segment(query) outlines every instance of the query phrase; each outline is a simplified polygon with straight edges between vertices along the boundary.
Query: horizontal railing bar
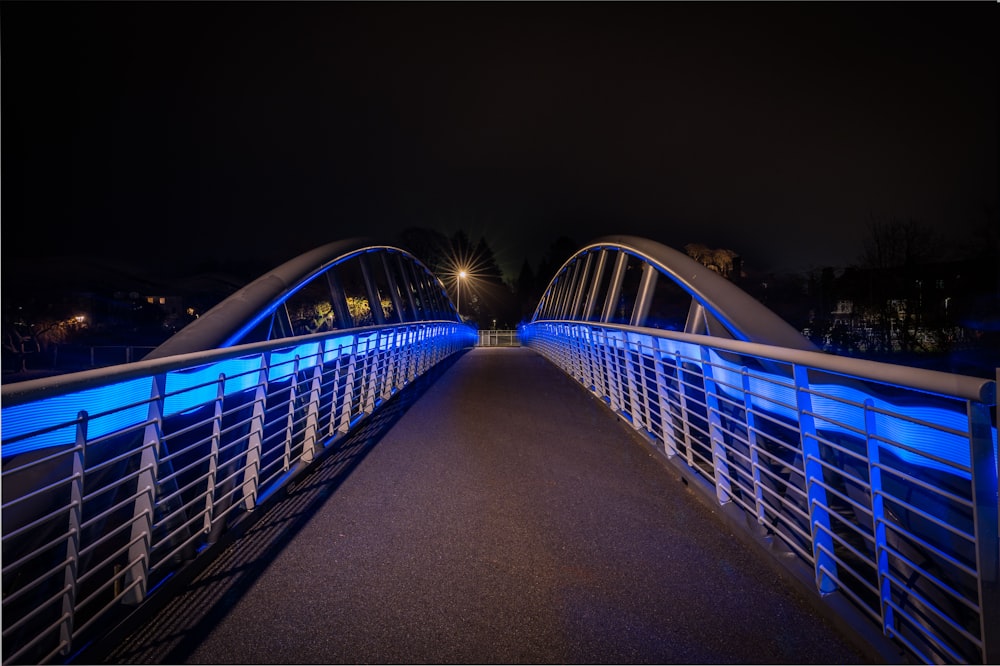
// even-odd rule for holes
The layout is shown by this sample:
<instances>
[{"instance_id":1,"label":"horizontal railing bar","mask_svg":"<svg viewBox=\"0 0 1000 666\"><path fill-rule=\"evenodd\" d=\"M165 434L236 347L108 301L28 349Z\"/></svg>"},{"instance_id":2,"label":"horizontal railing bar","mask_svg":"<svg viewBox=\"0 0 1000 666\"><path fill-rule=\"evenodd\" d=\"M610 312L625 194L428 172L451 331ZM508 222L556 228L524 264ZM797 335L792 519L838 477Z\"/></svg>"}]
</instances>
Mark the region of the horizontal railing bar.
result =
<instances>
[{"instance_id":1,"label":"horizontal railing bar","mask_svg":"<svg viewBox=\"0 0 1000 666\"><path fill-rule=\"evenodd\" d=\"M982 650L982 642L963 629L955 627L953 622L947 619L933 604L929 604L922 596L911 589L907 589L907 593L924 602L925 607L950 626L978 649ZM959 664L965 661L945 640L932 631L928 631L921 634L921 638L928 639L937 648L946 652L955 660L951 663ZM925 626L890 598L885 601L887 606L891 606L894 611L915 626ZM900 584L892 574L886 574L896 585Z\"/></svg>"},{"instance_id":2,"label":"horizontal railing bar","mask_svg":"<svg viewBox=\"0 0 1000 666\"><path fill-rule=\"evenodd\" d=\"M131 568L145 560L145 556L141 556L130 562L129 562L103 583L94 590L86 597L78 601L75 608L77 617L82 609L91 604L94 600L98 599L101 593L110 587L113 587L120 579L124 580ZM112 600L94 614L99 616L113 606L122 595L119 593L113 595ZM137 580L132 582L134 584L141 582Z\"/></svg>"},{"instance_id":3,"label":"horizontal railing bar","mask_svg":"<svg viewBox=\"0 0 1000 666\"><path fill-rule=\"evenodd\" d=\"M149 487L144 491L137 491L133 494L119 501L114 505L89 518L80 524L80 531L82 532L96 523L128 505L133 504L138 497L149 493Z\"/></svg>"},{"instance_id":4,"label":"horizontal railing bar","mask_svg":"<svg viewBox=\"0 0 1000 666\"><path fill-rule=\"evenodd\" d=\"M881 495L883 499L904 507L956 536L970 543L975 543L975 535L960 530L949 523L935 516L896 496L881 490L876 490L874 494ZM897 526L891 521L884 518L879 519L895 531L900 532L902 526Z\"/></svg>"},{"instance_id":5,"label":"horizontal railing bar","mask_svg":"<svg viewBox=\"0 0 1000 666\"><path fill-rule=\"evenodd\" d=\"M863 465L867 465L869 461L868 455L860 453L840 444L819 435L807 432L804 436L836 451L847 455Z\"/></svg>"},{"instance_id":6,"label":"horizontal railing bar","mask_svg":"<svg viewBox=\"0 0 1000 666\"><path fill-rule=\"evenodd\" d=\"M40 467L61 457L68 457L83 450L83 446L78 444L65 444L64 447L42 457L4 471L0 475L0 483L5 478L13 476L17 474L21 474L36 467ZM39 433L28 433L27 436L31 438ZM17 502L20 498L17 498L11 502ZM7 507L10 503L3 505Z\"/></svg>"},{"instance_id":7,"label":"horizontal railing bar","mask_svg":"<svg viewBox=\"0 0 1000 666\"><path fill-rule=\"evenodd\" d=\"M78 576L78 584L84 583L101 571L105 567L110 564L122 554L128 552L129 548L145 539L147 535L144 532L134 537L127 543L110 554L98 564L89 566L89 570ZM143 561L147 558L144 553L138 557L137 561ZM78 603L78 607L82 607L83 603ZM127 566L131 567L131 564Z\"/></svg>"},{"instance_id":8,"label":"horizontal railing bar","mask_svg":"<svg viewBox=\"0 0 1000 666\"><path fill-rule=\"evenodd\" d=\"M108 604L90 619L78 627L74 627L73 637L76 638L83 635L92 625L103 617L105 613L115 606L114 605L142 583L142 579L136 579L121 590L118 594L113 597L112 602Z\"/></svg>"},{"instance_id":9,"label":"horizontal railing bar","mask_svg":"<svg viewBox=\"0 0 1000 666\"><path fill-rule=\"evenodd\" d=\"M208 493L207 491L197 495L179 506L171 514L168 518L176 519L176 514L185 515L188 509L192 507L198 507L196 511L182 525L178 526L168 533L168 537L178 531L182 527L187 525L192 521L196 521L203 518L208 509L205 506ZM152 529L155 532L158 528L162 528L167 524L167 520L162 520L153 524Z\"/></svg>"},{"instance_id":10,"label":"horizontal railing bar","mask_svg":"<svg viewBox=\"0 0 1000 666\"><path fill-rule=\"evenodd\" d=\"M112 528L111 532L106 532L100 537L86 546L80 549L80 557L92 551L126 529L133 527L134 523L143 518L149 516L149 511L147 510L138 515L133 516L131 520L120 524ZM144 529L143 533L147 534Z\"/></svg>"},{"instance_id":11,"label":"horizontal railing bar","mask_svg":"<svg viewBox=\"0 0 1000 666\"><path fill-rule=\"evenodd\" d=\"M83 477L79 472L78 472L62 478L48 485L25 494L19 497L13 499L2 506L2 511L8 511L20 504L73 482L78 481ZM25 529L22 527L12 532L3 534L4 539ZM72 504L67 504L66 508Z\"/></svg>"},{"instance_id":12,"label":"horizontal railing bar","mask_svg":"<svg viewBox=\"0 0 1000 666\"><path fill-rule=\"evenodd\" d=\"M875 563L863 558L858 558L861 562L871 565L873 572L867 575L857 569L853 564L848 562L834 552L832 552L821 543L817 550L822 550L825 554L830 556L836 563L839 568L843 568L853 575L855 579L861 583L863 587L869 591L873 596L878 597L879 592L878 587L868 579L875 574ZM857 555L857 551L848 544L841 542L843 546L847 548ZM835 578L840 580L839 575L830 574Z\"/></svg>"},{"instance_id":13,"label":"horizontal railing bar","mask_svg":"<svg viewBox=\"0 0 1000 666\"><path fill-rule=\"evenodd\" d=\"M856 501L824 481L818 478L813 477L810 482L820 486L824 489L826 493L831 494L843 501L847 503L853 508L864 513L867 518L872 518L872 513L871 509L861 504ZM821 509L836 513L826 505L816 503ZM809 459L814 460L810 455Z\"/></svg>"},{"instance_id":14,"label":"horizontal railing bar","mask_svg":"<svg viewBox=\"0 0 1000 666\"><path fill-rule=\"evenodd\" d=\"M888 439L875 434L868 435L872 440L877 441L922 457L935 462L949 468L961 471L967 474L971 474L971 467L964 465L957 464L953 461L934 454L925 450L912 447L897 441Z\"/></svg>"},{"instance_id":15,"label":"horizontal railing bar","mask_svg":"<svg viewBox=\"0 0 1000 666\"><path fill-rule=\"evenodd\" d=\"M954 494L942 488L935 486L903 472L897 468L891 467L881 463L872 466L874 466L882 471L906 482L926 490L941 498L946 499L965 508L970 510L974 508L974 502Z\"/></svg>"},{"instance_id":16,"label":"horizontal railing bar","mask_svg":"<svg viewBox=\"0 0 1000 666\"><path fill-rule=\"evenodd\" d=\"M21 663L20 657L27 653L41 642L49 633L54 631L61 627L70 617L69 613L65 612L60 615L58 619L41 631L37 632L35 638L5 660L5 663ZM49 661L69 645L67 641L60 638L57 646L44 657L39 663L45 663Z\"/></svg>"},{"instance_id":17,"label":"horizontal railing bar","mask_svg":"<svg viewBox=\"0 0 1000 666\"><path fill-rule=\"evenodd\" d=\"M15 530L3 535L3 541L7 542L11 539L20 536L26 532L54 519L80 505L79 501L72 501L69 503L58 507L53 511Z\"/></svg>"},{"instance_id":18,"label":"horizontal railing bar","mask_svg":"<svg viewBox=\"0 0 1000 666\"><path fill-rule=\"evenodd\" d=\"M171 501L187 492L193 488L199 485L207 484L209 480L205 475L196 478L189 482L184 486L177 489L167 494L159 495L156 501L156 506L166 509ZM207 492L207 489L197 495L196 499L203 499Z\"/></svg>"},{"instance_id":19,"label":"horizontal railing bar","mask_svg":"<svg viewBox=\"0 0 1000 666\"><path fill-rule=\"evenodd\" d=\"M180 552L193 542L204 538L205 534L203 530L194 532L194 533L174 548L162 554L160 562L150 566L150 573L158 571L162 565L170 563L175 555ZM203 518L203 516L198 516L195 520L198 518Z\"/></svg>"},{"instance_id":20,"label":"horizontal railing bar","mask_svg":"<svg viewBox=\"0 0 1000 666\"><path fill-rule=\"evenodd\" d=\"M891 546L886 545L884 549L905 562L934 584L936 588L947 594L953 600L960 603L973 612L978 616L982 610L978 604L974 603L951 585L943 581L932 573L924 568L913 560ZM905 583L893 578L893 580L909 591L911 591L912 584Z\"/></svg>"},{"instance_id":21,"label":"horizontal railing bar","mask_svg":"<svg viewBox=\"0 0 1000 666\"><path fill-rule=\"evenodd\" d=\"M68 557L53 565L47 570L39 574L35 579L30 581L24 586L4 597L3 602L4 605L14 601L27 593L27 591L36 589L40 585L49 580L51 576L64 574L66 566L72 562ZM38 553L41 549L36 549L34 552L18 561L22 562ZM57 543L56 540L51 543ZM5 569L4 573L7 573Z\"/></svg>"},{"instance_id":22,"label":"horizontal railing bar","mask_svg":"<svg viewBox=\"0 0 1000 666\"><path fill-rule=\"evenodd\" d=\"M174 481L186 473L201 466L207 465L211 459L211 454L209 454L197 459L178 469L174 469L171 473L159 478L159 485L164 485ZM208 442L202 442L203 446Z\"/></svg>"},{"instance_id":23,"label":"horizontal railing bar","mask_svg":"<svg viewBox=\"0 0 1000 666\"><path fill-rule=\"evenodd\" d=\"M96 498L106 494L112 491L118 490L121 486L143 474L147 473L155 468L155 464L150 464L117 478L113 483L104 486L83 497L83 502L85 506ZM131 451L129 457L133 457L141 454L141 449Z\"/></svg>"},{"instance_id":24,"label":"horizontal railing bar","mask_svg":"<svg viewBox=\"0 0 1000 666\"><path fill-rule=\"evenodd\" d=\"M831 355L826 353L794 349L704 335L602 322L599 326L590 326L591 330L604 329L625 333L630 332L691 344L715 350L730 351L768 361L777 361L804 366L837 375L860 377L883 384L908 386L921 391L994 405L996 398L994 383L990 380L919 368L914 368L876 361ZM565 320L545 320L542 324L561 324L571 326L589 326L584 322ZM702 359L690 359L700 364Z\"/></svg>"},{"instance_id":25,"label":"horizontal railing bar","mask_svg":"<svg viewBox=\"0 0 1000 666\"><path fill-rule=\"evenodd\" d=\"M878 596L878 589L873 585L863 576L852 567L846 564L843 559L838 556L824 545L821 543L816 547L834 559L837 563L839 567L847 568L873 595ZM833 539L837 540L841 547L846 549L857 557L859 561L870 565L874 571L876 564L851 544L840 538L836 533L817 522L815 526L827 534ZM839 575L834 577L839 579Z\"/></svg>"},{"instance_id":26,"label":"horizontal railing bar","mask_svg":"<svg viewBox=\"0 0 1000 666\"><path fill-rule=\"evenodd\" d=\"M977 573L973 568L968 565L963 563L917 535L910 532L903 532L892 523L883 519L879 521L886 525L887 529L891 530L893 533L898 534L912 540L932 552L939 557L945 560L960 571L973 578L977 578ZM884 548L890 548L887 544Z\"/></svg>"},{"instance_id":27,"label":"horizontal railing bar","mask_svg":"<svg viewBox=\"0 0 1000 666\"><path fill-rule=\"evenodd\" d=\"M52 604L62 600L71 589L69 585L65 585L62 589L41 602L38 606L21 617L3 630L2 635L5 639L15 633L26 623L46 610L50 608L50 604Z\"/></svg>"},{"instance_id":28,"label":"horizontal railing bar","mask_svg":"<svg viewBox=\"0 0 1000 666\"><path fill-rule=\"evenodd\" d=\"M868 409L873 412L909 423L927 428L935 431L942 432L964 438L968 437L970 433L966 430L958 430L941 424L937 424L902 413L890 411L876 405L869 405ZM965 416L964 412L961 416Z\"/></svg>"},{"instance_id":29,"label":"horizontal railing bar","mask_svg":"<svg viewBox=\"0 0 1000 666\"><path fill-rule=\"evenodd\" d=\"M322 341L327 338L358 336L364 337L369 331L417 326L426 327L437 325L452 327L460 326L455 321L436 320L409 324L391 324L335 330L289 338L285 338L196 352L181 354L149 360L142 360L124 365L92 369L70 374L24 381L0 386L0 399L6 408L43 399L49 395L71 393L101 386L110 381L120 382L204 366L231 359L249 358L295 346Z\"/></svg>"},{"instance_id":30,"label":"horizontal railing bar","mask_svg":"<svg viewBox=\"0 0 1000 666\"><path fill-rule=\"evenodd\" d=\"M180 429L172 431L163 437L163 443L167 444L188 434L197 430L210 427L215 419L215 416L206 416L205 418L197 422L188 425ZM159 460L162 462L168 462L190 448L190 446L177 451L173 451ZM199 405L203 407L212 404L215 400L211 400ZM198 443L205 440L203 437Z\"/></svg>"},{"instance_id":31,"label":"horizontal railing bar","mask_svg":"<svg viewBox=\"0 0 1000 666\"><path fill-rule=\"evenodd\" d=\"M843 594L849 598L873 623L881 625L882 622L880 614L874 610L857 594L847 585L841 584L837 588L839 593ZM839 581L832 571L824 565L820 565L819 569L822 574ZM842 566L849 568L840 561L837 560L838 566Z\"/></svg>"}]
</instances>

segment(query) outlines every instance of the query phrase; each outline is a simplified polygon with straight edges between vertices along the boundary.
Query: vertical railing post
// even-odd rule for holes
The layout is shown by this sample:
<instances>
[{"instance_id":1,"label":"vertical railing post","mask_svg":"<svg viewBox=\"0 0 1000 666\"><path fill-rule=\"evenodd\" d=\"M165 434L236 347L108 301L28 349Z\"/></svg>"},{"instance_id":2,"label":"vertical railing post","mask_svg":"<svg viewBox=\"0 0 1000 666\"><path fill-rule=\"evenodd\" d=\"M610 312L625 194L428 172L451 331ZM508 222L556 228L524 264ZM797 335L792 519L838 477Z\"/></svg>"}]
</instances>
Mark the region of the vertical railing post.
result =
<instances>
[{"instance_id":1,"label":"vertical railing post","mask_svg":"<svg viewBox=\"0 0 1000 666\"><path fill-rule=\"evenodd\" d=\"M212 432L210 440L209 467L207 477L207 484L205 502L204 529L205 533L211 533L214 514L215 495L219 453L221 444L222 420L225 392L226 374L220 373L217 383L217 392L214 404L214 411L212 423Z\"/></svg>"},{"instance_id":2,"label":"vertical railing post","mask_svg":"<svg viewBox=\"0 0 1000 666\"><path fill-rule=\"evenodd\" d=\"M398 347L396 343L397 329L394 328L388 331L380 332L380 337L385 336L386 340L386 349L385 353L386 361L384 364L384 377L381 384L381 391L380 395L383 400L387 400L391 397L395 384L395 380L396 356Z\"/></svg>"},{"instance_id":3,"label":"vertical railing post","mask_svg":"<svg viewBox=\"0 0 1000 666\"><path fill-rule=\"evenodd\" d=\"M369 335L366 345L366 358L363 368L363 384L364 388L363 393L363 402L362 411L367 414L371 414L374 410L377 392L377 386L379 370L378 363L379 352L378 345L378 336L376 333L374 349Z\"/></svg>"},{"instance_id":4,"label":"vertical railing post","mask_svg":"<svg viewBox=\"0 0 1000 666\"><path fill-rule=\"evenodd\" d=\"M674 350L675 365L678 381L679 399L685 444L685 455L688 465L693 468L695 464L693 448L693 437L691 432L688 402L688 394L689 388L686 380L684 376L685 372L681 355L679 350Z\"/></svg>"},{"instance_id":5,"label":"vertical railing post","mask_svg":"<svg viewBox=\"0 0 1000 666\"><path fill-rule=\"evenodd\" d=\"M637 350L636 354L637 360L638 390L636 394L639 400L639 404L641 425L647 433L654 433L653 415L654 411L653 406L657 396L651 394L649 372L655 372L655 344L650 338L651 347L645 347L641 341L637 343ZM652 381L655 386L655 375Z\"/></svg>"},{"instance_id":6,"label":"vertical railing post","mask_svg":"<svg viewBox=\"0 0 1000 666\"><path fill-rule=\"evenodd\" d=\"M384 369L387 363L387 351L384 347L384 330L380 330L374 334L375 341L371 367L371 399L372 411L381 399L384 383L385 374Z\"/></svg>"},{"instance_id":7,"label":"vertical railing post","mask_svg":"<svg viewBox=\"0 0 1000 666\"><path fill-rule=\"evenodd\" d=\"M313 367L308 393L308 400L306 410L305 430L303 444L302 460L307 464L314 460L318 448L319 414L319 404L321 391L323 367L323 358L322 353L317 363Z\"/></svg>"},{"instance_id":8,"label":"vertical railing post","mask_svg":"<svg viewBox=\"0 0 1000 666\"><path fill-rule=\"evenodd\" d=\"M397 358L396 389L400 390L411 381L411 366L412 350L410 345L412 326L408 325L397 329Z\"/></svg>"},{"instance_id":9,"label":"vertical railing post","mask_svg":"<svg viewBox=\"0 0 1000 666\"><path fill-rule=\"evenodd\" d=\"M887 539L886 522L880 460L880 446L875 436L876 424L873 399L869 398L864 401L864 412L868 459L868 470L873 524L874 546L883 634L890 636L889 629L895 625L893 606L889 603L891 596L891 581L889 577L889 556L887 550Z\"/></svg>"},{"instance_id":10,"label":"vertical railing post","mask_svg":"<svg viewBox=\"0 0 1000 666\"><path fill-rule=\"evenodd\" d=\"M341 363L342 347L338 345L335 365L332 372L332 376L330 396L330 410L326 425L323 429L325 438L330 438L334 436L336 432L336 426L340 396L339 385L341 374ZM324 346L324 360L328 353Z\"/></svg>"},{"instance_id":11,"label":"vertical railing post","mask_svg":"<svg viewBox=\"0 0 1000 666\"><path fill-rule=\"evenodd\" d=\"M666 369L663 359L664 352L657 346L654 350L654 369L656 385L661 417L661 435L665 453L670 458L677 455L678 451L669 396L670 391L667 384Z\"/></svg>"},{"instance_id":12,"label":"vertical railing post","mask_svg":"<svg viewBox=\"0 0 1000 666\"><path fill-rule=\"evenodd\" d=\"M569 347L570 364L569 375L578 380L582 381L581 367L582 367L581 359L582 347L578 336L579 330L577 326L568 327L569 337L567 343Z\"/></svg>"},{"instance_id":13,"label":"vertical railing post","mask_svg":"<svg viewBox=\"0 0 1000 666\"><path fill-rule=\"evenodd\" d=\"M619 350L613 333L605 331L605 340L606 344L605 349L607 353L606 358L608 369L610 407L614 412L618 412L621 408L622 404L620 371Z\"/></svg>"},{"instance_id":14,"label":"vertical railing post","mask_svg":"<svg viewBox=\"0 0 1000 666\"><path fill-rule=\"evenodd\" d=\"M709 436L711 443L712 461L717 499L721 505L732 501L732 492L727 452L724 439L718 395L719 390L714 375L710 349L705 346L700 346L700 351L705 399L706 414L709 427Z\"/></svg>"},{"instance_id":15,"label":"vertical railing post","mask_svg":"<svg viewBox=\"0 0 1000 666\"><path fill-rule=\"evenodd\" d=\"M346 375L345 376L345 388L339 426L339 430L342 434L348 432L350 425L354 396L354 387L356 376L356 362L358 350L358 336L356 333L352 340L351 349L349 353Z\"/></svg>"},{"instance_id":16,"label":"vertical railing post","mask_svg":"<svg viewBox=\"0 0 1000 666\"><path fill-rule=\"evenodd\" d=\"M420 374L419 369L419 362L421 351L421 347L422 333L424 326L418 324L411 327L407 343L407 351L409 363L409 368L408 381L415 381Z\"/></svg>"},{"instance_id":17,"label":"vertical railing post","mask_svg":"<svg viewBox=\"0 0 1000 666\"><path fill-rule=\"evenodd\" d=\"M599 398L610 400L611 389L610 370L607 331L602 328L598 329L593 329L593 337L594 339L592 357L592 361L595 365L596 373L596 393Z\"/></svg>"},{"instance_id":18,"label":"vertical railing post","mask_svg":"<svg viewBox=\"0 0 1000 666\"><path fill-rule=\"evenodd\" d=\"M422 374L422 360L424 341L424 332L426 327L422 325L415 326L408 346L410 350L410 361L412 366L411 375L411 381L415 379Z\"/></svg>"},{"instance_id":19,"label":"vertical railing post","mask_svg":"<svg viewBox=\"0 0 1000 666\"><path fill-rule=\"evenodd\" d=\"M983 664L1000 664L1000 560L998 545L1000 541L1000 511L998 507L998 462L994 445L990 415L990 405L969 401L968 406L973 496L973 510L980 607L980 621L983 644Z\"/></svg>"},{"instance_id":20,"label":"vertical railing post","mask_svg":"<svg viewBox=\"0 0 1000 666\"><path fill-rule=\"evenodd\" d=\"M407 328L407 337L405 347L407 373L406 378L407 383L413 382L417 376L417 363L419 355L419 344L418 337L420 326L412 326Z\"/></svg>"},{"instance_id":21,"label":"vertical railing post","mask_svg":"<svg viewBox=\"0 0 1000 666\"><path fill-rule=\"evenodd\" d=\"M759 524L763 525L765 521L763 490L761 479L759 453L759 441L757 431L755 410L753 406L748 367L743 366L741 372L744 403L745 423L751 468L751 472L754 494L755 513Z\"/></svg>"},{"instance_id":22,"label":"vertical railing post","mask_svg":"<svg viewBox=\"0 0 1000 666\"><path fill-rule=\"evenodd\" d=\"M264 432L264 426L269 383L269 366L268 353L260 356L260 370L253 403L250 426L247 441L247 447L242 495L244 499L244 506L247 511L252 511L255 507L258 493Z\"/></svg>"},{"instance_id":23,"label":"vertical railing post","mask_svg":"<svg viewBox=\"0 0 1000 666\"><path fill-rule=\"evenodd\" d=\"M823 482L824 476L812 405L808 367L796 364L793 368L794 387L796 398L804 479L808 506L806 507L809 523L814 563L816 587L822 595L835 591L836 562L833 558L833 543L826 492Z\"/></svg>"},{"instance_id":24,"label":"vertical railing post","mask_svg":"<svg viewBox=\"0 0 1000 666\"><path fill-rule=\"evenodd\" d=\"M586 385L589 389L597 393L600 380L598 361L597 337L593 329L590 325L581 324L582 333L585 335L586 340L585 347Z\"/></svg>"},{"instance_id":25,"label":"vertical railing post","mask_svg":"<svg viewBox=\"0 0 1000 666\"><path fill-rule=\"evenodd\" d=\"M150 554L152 546L152 529L154 520L157 485L158 459L163 437L163 405L165 397L166 374L157 374L152 379L147 421L144 431L140 462L140 471L137 480L128 558L130 564L124 580L128 583L139 581L137 585L132 586L124 602L136 605L144 600L148 590L147 579L150 563Z\"/></svg>"},{"instance_id":26,"label":"vertical railing post","mask_svg":"<svg viewBox=\"0 0 1000 666\"><path fill-rule=\"evenodd\" d=\"M68 536L66 542L66 563L64 571L64 592L62 600L62 610L63 620L60 625L60 633L61 655L69 654L72 648L78 575L78 563L81 537L83 482L89 417L87 411L80 411L77 416L75 445L72 451L72 466L68 523Z\"/></svg>"},{"instance_id":27,"label":"vertical railing post","mask_svg":"<svg viewBox=\"0 0 1000 666\"><path fill-rule=\"evenodd\" d=\"M644 396L641 390L641 357L640 346L638 342L633 342L630 338L630 334L623 334L624 344L625 382L627 382L629 398L628 403L628 408L631 418L633 428L638 430L647 426L643 417L645 409L643 408Z\"/></svg>"},{"instance_id":28,"label":"vertical railing post","mask_svg":"<svg viewBox=\"0 0 1000 666\"><path fill-rule=\"evenodd\" d=\"M300 356L296 354L293 361L293 371L290 378L284 442L283 451L283 471L289 471L291 463L291 447L294 436L295 416L295 405L298 393L298 375L300 360Z\"/></svg>"},{"instance_id":29,"label":"vertical railing post","mask_svg":"<svg viewBox=\"0 0 1000 666\"><path fill-rule=\"evenodd\" d=\"M390 390L390 395L398 391L406 384L407 364L406 328L402 326L394 329L392 339L393 348L392 353L393 362L391 375L392 379Z\"/></svg>"}]
</instances>

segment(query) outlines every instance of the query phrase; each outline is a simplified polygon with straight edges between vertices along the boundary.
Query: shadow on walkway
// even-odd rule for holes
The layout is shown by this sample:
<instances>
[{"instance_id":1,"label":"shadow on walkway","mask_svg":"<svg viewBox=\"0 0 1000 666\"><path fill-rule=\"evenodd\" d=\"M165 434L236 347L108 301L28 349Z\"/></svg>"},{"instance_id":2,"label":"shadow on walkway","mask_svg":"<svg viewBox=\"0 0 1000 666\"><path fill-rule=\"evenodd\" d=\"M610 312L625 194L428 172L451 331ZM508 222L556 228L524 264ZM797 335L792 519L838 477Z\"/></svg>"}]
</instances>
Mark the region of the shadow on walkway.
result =
<instances>
[{"instance_id":1,"label":"shadow on walkway","mask_svg":"<svg viewBox=\"0 0 1000 666\"><path fill-rule=\"evenodd\" d=\"M186 586L141 628L94 660L127 663L863 663L862 653L819 615L801 595L732 534L716 512L697 499L655 451L584 388L529 348L479 349L457 356L380 408L356 434L338 445Z\"/></svg>"},{"instance_id":2,"label":"shadow on walkway","mask_svg":"<svg viewBox=\"0 0 1000 666\"><path fill-rule=\"evenodd\" d=\"M186 585L180 580L158 592L171 599L136 615L115 632L76 656L74 663L183 664L267 568L385 435L438 378L460 359L465 351L444 360L377 409L353 432L323 452L312 468L224 537L225 542L216 545L223 551L206 565L185 573Z\"/></svg>"}]
</instances>

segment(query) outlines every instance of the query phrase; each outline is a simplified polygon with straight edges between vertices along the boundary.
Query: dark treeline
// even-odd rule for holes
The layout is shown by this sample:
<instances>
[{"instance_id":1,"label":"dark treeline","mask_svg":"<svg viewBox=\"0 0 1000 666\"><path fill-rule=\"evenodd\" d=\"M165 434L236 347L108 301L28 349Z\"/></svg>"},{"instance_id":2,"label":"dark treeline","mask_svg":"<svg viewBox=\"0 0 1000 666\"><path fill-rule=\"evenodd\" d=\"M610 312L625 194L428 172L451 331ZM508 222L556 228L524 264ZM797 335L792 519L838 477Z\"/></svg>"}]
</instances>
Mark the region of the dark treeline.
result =
<instances>
[{"instance_id":1,"label":"dark treeline","mask_svg":"<svg viewBox=\"0 0 1000 666\"><path fill-rule=\"evenodd\" d=\"M993 218L989 215L971 234L944 239L914 220L872 220L859 246L857 262L847 267L823 267L804 273L786 274L755 271L752 260L732 250L691 243L682 248L692 257L733 281L814 341L823 351L989 377L1000 362L1000 244ZM155 346L243 285L269 270L270 266L214 263L196 266L183 276L151 277L139 270L61 260L29 266L5 263L3 306L3 369L7 373L53 365L58 355L62 365L77 356L92 358L94 346ZM517 275L505 275L487 237L472 238L461 230L448 235L432 229L408 228L390 242L412 253L439 277L466 321L484 329L511 329L530 319L550 279L581 246L574 238L554 238L536 267L524 260Z\"/></svg>"},{"instance_id":2,"label":"dark treeline","mask_svg":"<svg viewBox=\"0 0 1000 666\"><path fill-rule=\"evenodd\" d=\"M824 267L802 274L741 273L731 279L785 319L826 352L991 378L1000 364L1000 241L994 217L989 214L967 234L947 237L912 219L871 220L854 264L846 267Z\"/></svg>"},{"instance_id":3,"label":"dark treeline","mask_svg":"<svg viewBox=\"0 0 1000 666\"><path fill-rule=\"evenodd\" d=\"M482 329L513 329L521 322L529 320L547 284L564 261L580 247L574 240L562 236L552 242L538 266L534 269L526 259L517 276L505 275L500 267L492 247L485 236L472 240L462 229L449 236L435 230L423 228L410 228L399 234L398 245L413 254L444 282L449 295L459 306L464 319ZM458 277L463 270L466 274L465 278Z\"/></svg>"}]
</instances>

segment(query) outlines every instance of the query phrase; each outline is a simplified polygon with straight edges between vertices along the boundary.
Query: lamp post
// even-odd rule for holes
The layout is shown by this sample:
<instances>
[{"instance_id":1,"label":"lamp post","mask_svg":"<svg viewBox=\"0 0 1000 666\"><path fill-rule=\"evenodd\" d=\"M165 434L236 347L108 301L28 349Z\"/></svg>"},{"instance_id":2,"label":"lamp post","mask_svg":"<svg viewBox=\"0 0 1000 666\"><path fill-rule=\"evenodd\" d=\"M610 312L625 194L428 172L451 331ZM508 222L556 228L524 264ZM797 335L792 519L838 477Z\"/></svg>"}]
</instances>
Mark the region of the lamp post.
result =
<instances>
[{"instance_id":1,"label":"lamp post","mask_svg":"<svg viewBox=\"0 0 1000 666\"><path fill-rule=\"evenodd\" d=\"M457 288L456 307L460 320L461 320L460 306L461 286L461 282L467 275L466 270L460 270L457 275L458 279L456 283Z\"/></svg>"}]
</instances>

